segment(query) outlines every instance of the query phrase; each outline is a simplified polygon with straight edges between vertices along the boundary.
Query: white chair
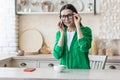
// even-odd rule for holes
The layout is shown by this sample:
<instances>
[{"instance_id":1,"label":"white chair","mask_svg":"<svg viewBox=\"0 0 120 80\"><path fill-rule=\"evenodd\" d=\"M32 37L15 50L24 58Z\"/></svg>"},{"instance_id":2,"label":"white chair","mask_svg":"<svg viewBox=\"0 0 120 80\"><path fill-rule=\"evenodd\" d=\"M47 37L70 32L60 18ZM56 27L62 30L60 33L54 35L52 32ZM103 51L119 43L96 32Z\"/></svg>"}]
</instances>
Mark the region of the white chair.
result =
<instances>
[{"instance_id":1,"label":"white chair","mask_svg":"<svg viewBox=\"0 0 120 80\"><path fill-rule=\"evenodd\" d=\"M105 55L89 55L90 65L91 69L100 69L98 70L102 69L101 70L105 68L106 60L107 60L107 56Z\"/></svg>"}]
</instances>

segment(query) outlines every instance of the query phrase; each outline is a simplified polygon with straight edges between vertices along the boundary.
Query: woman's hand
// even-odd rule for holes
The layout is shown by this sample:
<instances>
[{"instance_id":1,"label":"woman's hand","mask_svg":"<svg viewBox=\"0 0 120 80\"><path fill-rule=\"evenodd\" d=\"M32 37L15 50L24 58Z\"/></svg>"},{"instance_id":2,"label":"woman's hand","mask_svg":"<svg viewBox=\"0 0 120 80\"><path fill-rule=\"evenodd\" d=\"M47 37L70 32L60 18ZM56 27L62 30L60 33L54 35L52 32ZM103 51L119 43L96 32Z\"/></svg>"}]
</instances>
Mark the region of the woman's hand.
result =
<instances>
[{"instance_id":1,"label":"woman's hand","mask_svg":"<svg viewBox=\"0 0 120 80\"><path fill-rule=\"evenodd\" d=\"M64 31L64 26L61 20L60 22L59 20L58 24L58 28L62 34Z\"/></svg>"},{"instance_id":2,"label":"woman's hand","mask_svg":"<svg viewBox=\"0 0 120 80\"><path fill-rule=\"evenodd\" d=\"M77 31L78 40L83 37L83 35L80 28L81 18L79 14L76 13L72 13L74 14L74 21Z\"/></svg>"},{"instance_id":3,"label":"woman's hand","mask_svg":"<svg viewBox=\"0 0 120 80\"><path fill-rule=\"evenodd\" d=\"M81 21L81 18L79 14L75 13L73 13L74 15L73 14L74 22L77 28L77 25L80 25Z\"/></svg>"},{"instance_id":4,"label":"woman's hand","mask_svg":"<svg viewBox=\"0 0 120 80\"><path fill-rule=\"evenodd\" d=\"M64 36L64 26L61 20L60 22L59 20L58 25L58 29L59 29L61 34L60 37L60 38L57 45L59 46L63 46Z\"/></svg>"}]
</instances>

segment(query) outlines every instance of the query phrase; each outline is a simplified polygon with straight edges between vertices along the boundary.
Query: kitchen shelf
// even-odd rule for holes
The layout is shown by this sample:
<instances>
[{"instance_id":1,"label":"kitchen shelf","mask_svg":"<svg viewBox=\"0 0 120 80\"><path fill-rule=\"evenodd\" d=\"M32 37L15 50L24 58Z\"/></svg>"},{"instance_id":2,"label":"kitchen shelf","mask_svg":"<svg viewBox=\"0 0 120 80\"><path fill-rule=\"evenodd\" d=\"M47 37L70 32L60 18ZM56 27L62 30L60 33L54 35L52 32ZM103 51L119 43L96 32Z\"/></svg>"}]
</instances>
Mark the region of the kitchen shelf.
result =
<instances>
[{"instance_id":1,"label":"kitchen shelf","mask_svg":"<svg viewBox=\"0 0 120 80\"><path fill-rule=\"evenodd\" d=\"M16 5L15 3L16 8L15 11L16 9L16 14L20 15L21 14L59 14L60 7L67 3L73 4L76 8L79 13L82 14L91 14L91 13L95 14L98 13L96 14L100 13L100 9L99 11L100 7L100 1L98 0L75 0L77 1L69 0L71 1L67 0L66 1L64 0L54 0L56 1L52 0L49 0L49 2L53 3L53 8L50 12L49 9L44 11L43 9L41 0L34 0L30 1L32 0L16 0ZM38 1L40 5L35 6L31 5L32 1L34 1ZM24 5L22 2L21 3L18 1L26 1ZM65 3L61 5L60 6L61 3Z\"/></svg>"},{"instance_id":2,"label":"kitchen shelf","mask_svg":"<svg viewBox=\"0 0 120 80\"><path fill-rule=\"evenodd\" d=\"M59 12L17 12L17 14L59 14ZM79 12L79 14L94 14L94 12Z\"/></svg>"}]
</instances>

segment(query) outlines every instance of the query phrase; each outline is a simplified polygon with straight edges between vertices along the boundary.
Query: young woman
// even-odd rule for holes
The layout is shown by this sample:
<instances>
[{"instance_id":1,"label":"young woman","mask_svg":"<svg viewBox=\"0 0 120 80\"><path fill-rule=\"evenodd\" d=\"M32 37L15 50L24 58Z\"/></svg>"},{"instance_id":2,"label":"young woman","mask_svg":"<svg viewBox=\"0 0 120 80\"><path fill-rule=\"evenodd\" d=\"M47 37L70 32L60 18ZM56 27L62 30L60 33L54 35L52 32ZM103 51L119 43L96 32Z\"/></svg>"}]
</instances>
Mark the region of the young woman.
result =
<instances>
[{"instance_id":1,"label":"young woman","mask_svg":"<svg viewBox=\"0 0 120 80\"><path fill-rule=\"evenodd\" d=\"M90 47L91 49L92 34L91 29L88 27L84 27L81 23L81 18L74 6L71 4L67 4L63 6L60 11L60 21L58 22L58 26L59 30L56 34L56 41L53 52L53 56L57 59L60 59L60 63L61 65L65 65L68 69L90 69L88 54Z\"/></svg>"}]
</instances>

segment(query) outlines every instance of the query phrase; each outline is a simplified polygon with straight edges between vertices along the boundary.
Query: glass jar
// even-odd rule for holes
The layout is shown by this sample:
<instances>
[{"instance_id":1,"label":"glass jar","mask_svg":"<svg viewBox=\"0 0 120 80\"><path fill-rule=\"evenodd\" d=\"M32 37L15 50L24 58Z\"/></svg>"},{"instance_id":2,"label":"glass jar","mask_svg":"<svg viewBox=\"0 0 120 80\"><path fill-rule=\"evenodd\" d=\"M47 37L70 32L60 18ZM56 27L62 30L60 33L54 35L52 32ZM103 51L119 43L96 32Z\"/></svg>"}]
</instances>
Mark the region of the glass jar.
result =
<instances>
[{"instance_id":1,"label":"glass jar","mask_svg":"<svg viewBox=\"0 0 120 80\"><path fill-rule=\"evenodd\" d=\"M106 44L105 40L101 39L103 40L99 40L98 49L98 54L101 55L105 55L106 53L106 47L105 42Z\"/></svg>"},{"instance_id":2,"label":"glass jar","mask_svg":"<svg viewBox=\"0 0 120 80\"><path fill-rule=\"evenodd\" d=\"M112 39L108 39L106 42L106 55L109 56L113 56L114 55L114 51L113 47L114 45L113 44L113 40Z\"/></svg>"}]
</instances>

